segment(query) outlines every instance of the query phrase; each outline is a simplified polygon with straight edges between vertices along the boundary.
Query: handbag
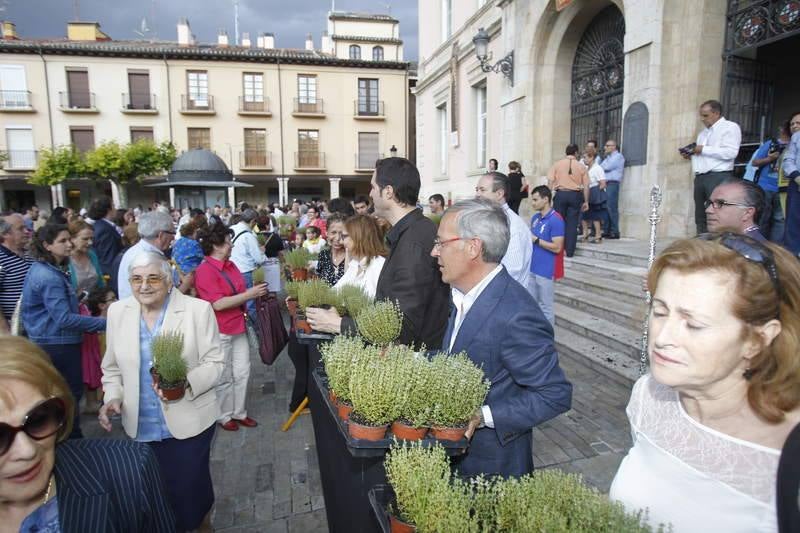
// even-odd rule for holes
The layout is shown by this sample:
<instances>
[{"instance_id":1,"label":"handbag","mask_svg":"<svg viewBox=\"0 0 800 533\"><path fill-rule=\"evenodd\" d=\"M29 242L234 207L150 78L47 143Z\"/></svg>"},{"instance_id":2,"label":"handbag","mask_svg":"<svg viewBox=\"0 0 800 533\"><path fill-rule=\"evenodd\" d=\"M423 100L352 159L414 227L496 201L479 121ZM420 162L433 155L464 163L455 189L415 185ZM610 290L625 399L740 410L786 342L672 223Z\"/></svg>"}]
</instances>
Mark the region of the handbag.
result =
<instances>
[{"instance_id":1,"label":"handbag","mask_svg":"<svg viewBox=\"0 0 800 533\"><path fill-rule=\"evenodd\" d=\"M261 296L256 299L256 318L254 322L259 340L259 354L263 363L269 365L273 364L288 342L288 334L284 325L277 299L273 293L265 296Z\"/></svg>"},{"instance_id":2,"label":"handbag","mask_svg":"<svg viewBox=\"0 0 800 533\"><path fill-rule=\"evenodd\" d=\"M601 190L599 185L590 188L589 201L590 206L598 207L602 207L607 201L607 194L605 190Z\"/></svg>"}]
</instances>

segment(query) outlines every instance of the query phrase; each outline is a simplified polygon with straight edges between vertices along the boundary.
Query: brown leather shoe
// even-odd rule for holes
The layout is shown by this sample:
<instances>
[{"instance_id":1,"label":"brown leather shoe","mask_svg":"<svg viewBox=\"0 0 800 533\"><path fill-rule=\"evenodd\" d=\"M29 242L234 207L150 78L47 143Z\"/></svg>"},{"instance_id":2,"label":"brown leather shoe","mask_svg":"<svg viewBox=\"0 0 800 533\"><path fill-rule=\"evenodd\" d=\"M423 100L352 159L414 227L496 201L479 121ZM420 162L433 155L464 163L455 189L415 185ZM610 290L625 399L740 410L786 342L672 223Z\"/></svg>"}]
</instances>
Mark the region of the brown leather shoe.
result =
<instances>
[{"instance_id":1,"label":"brown leather shoe","mask_svg":"<svg viewBox=\"0 0 800 533\"><path fill-rule=\"evenodd\" d=\"M237 423L232 419L219 425L225 430L228 431L238 431L239 427Z\"/></svg>"},{"instance_id":2,"label":"brown leather shoe","mask_svg":"<svg viewBox=\"0 0 800 533\"><path fill-rule=\"evenodd\" d=\"M259 424L256 421L248 416L244 419L232 419L232 421L234 421L240 425L243 426L253 428L251 427L255 427Z\"/></svg>"}]
</instances>

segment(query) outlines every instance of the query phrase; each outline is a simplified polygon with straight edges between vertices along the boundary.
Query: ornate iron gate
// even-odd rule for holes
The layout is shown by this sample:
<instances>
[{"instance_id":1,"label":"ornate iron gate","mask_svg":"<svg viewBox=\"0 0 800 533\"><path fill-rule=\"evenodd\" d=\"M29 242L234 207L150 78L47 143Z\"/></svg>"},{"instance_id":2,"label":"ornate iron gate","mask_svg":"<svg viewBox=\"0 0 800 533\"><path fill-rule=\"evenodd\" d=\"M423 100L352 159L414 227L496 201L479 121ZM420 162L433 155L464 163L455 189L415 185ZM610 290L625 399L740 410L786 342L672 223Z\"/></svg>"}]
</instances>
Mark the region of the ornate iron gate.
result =
<instances>
[{"instance_id":1,"label":"ornate iron gate","mask_svg":"<svg viewBox=\"0 0 800 533\"><path fill-rule=\"evenodd\" d=\"M590 139L597 139L601 147L605 140L612 138L620 142L624 77L624 43L625 26L624 17L617 7L612 5L600 12L593 20L582 36L577 49L572 71L571 120L571 139L581 147Z\"/></svg>"}]
</instances>

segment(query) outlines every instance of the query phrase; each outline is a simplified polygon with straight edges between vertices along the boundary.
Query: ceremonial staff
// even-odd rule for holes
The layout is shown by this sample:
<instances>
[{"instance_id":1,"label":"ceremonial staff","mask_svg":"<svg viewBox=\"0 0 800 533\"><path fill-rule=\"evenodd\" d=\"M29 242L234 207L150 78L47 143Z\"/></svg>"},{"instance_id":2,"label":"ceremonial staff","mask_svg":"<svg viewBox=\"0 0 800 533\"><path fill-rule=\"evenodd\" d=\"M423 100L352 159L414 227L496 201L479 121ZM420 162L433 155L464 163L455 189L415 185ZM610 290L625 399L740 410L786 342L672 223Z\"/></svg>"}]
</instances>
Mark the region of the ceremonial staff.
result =
<instances>
[{"instance_id":1,"label":"ceremonial staff","mask_svg":"<svg viewBox=\"0 0 800 533\"><path fill-rule=\"evenodd\" d=\"M654 185L651 190L650 195L650 213L648 219L650 226L649 255L648 258L648 273L655 259L656 237L656 226L660 222L661 218L658 211L662 200L662 195L659 185ZM645 291L646 311L643 323L642 341L641 345L639 374L642 375L647 371L648 357L649 318L652 302L652 296L649 289Z\"/></svg>"}]
</instances>

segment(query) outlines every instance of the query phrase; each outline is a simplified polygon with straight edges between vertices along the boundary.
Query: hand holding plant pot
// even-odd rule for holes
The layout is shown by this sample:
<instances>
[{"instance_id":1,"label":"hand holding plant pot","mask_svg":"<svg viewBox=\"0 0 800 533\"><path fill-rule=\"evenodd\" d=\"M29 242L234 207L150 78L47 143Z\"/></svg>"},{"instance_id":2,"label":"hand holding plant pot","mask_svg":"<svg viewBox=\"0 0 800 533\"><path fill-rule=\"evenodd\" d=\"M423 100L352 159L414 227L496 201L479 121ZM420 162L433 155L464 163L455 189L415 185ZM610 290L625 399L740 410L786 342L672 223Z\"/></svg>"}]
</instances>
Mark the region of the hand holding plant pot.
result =
<instances>
[{"instance_id":1,"label":"hand holding plant pot","mask_svg":"<svg viewBox=\"0 0 800 533\"><path fill-rule=\"evenodd\" d=\"M174 401L183 398L187 384L187 365L182 355L184 338L182 333L176 332L164 332L153 339L151 347L153 365L150 371L153 378L153 386L157 389L157 393L163 401Z\"/></svg>"},{"instance_id":2,"label":"hand holding plant pot","mask_svg":"<svg viewBox=\"0 0 800 533\"><path fill-rule=\"evenodd\" d=\"M329 331L334 328L330 323L333 319L327 320L324 324L328 329L319 329L312 324L308 319L308 312L312 307L316 310L310 314L316 318L321 315L328 317L329 313L318 313L319 310L327 310L336 303L336 296L333 290L324 280L318 279L312 279L298 285L298 310L295 325L296 329L310 334L312 330L338 333L340 328L335 331ZM338 317L334 309L333 313ZM322 327L323 324L318 324Z\"/></svg>"}]
</instances>

